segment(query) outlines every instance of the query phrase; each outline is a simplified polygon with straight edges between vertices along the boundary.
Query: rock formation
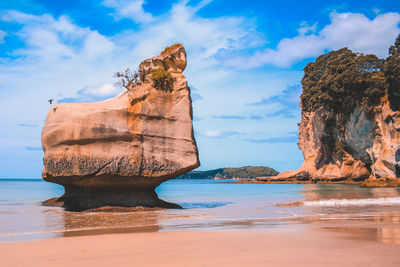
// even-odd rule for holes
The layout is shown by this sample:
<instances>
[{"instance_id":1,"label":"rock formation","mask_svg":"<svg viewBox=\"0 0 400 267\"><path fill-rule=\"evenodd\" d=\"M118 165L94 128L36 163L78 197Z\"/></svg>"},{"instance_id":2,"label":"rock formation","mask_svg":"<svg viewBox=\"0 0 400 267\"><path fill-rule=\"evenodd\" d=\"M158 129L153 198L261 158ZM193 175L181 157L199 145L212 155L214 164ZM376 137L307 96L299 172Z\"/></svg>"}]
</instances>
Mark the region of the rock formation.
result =
<instances>
[{"instance_id":1,"label":"rock formation","mask_svg":"<svg viewBox=\"0 0 400 267\"><path fill-rule=\"evenodd\" d=\"M356 181L360 181L369 178L393 178L400 177L400 112L391 110L387 100L383 100L381 104L373 108L373 115L367 115L369 112L364 108L357 107L350 115L349 119L344 127L345 136L344 139L344 144L346 148L343 153L337 153L330 148L328 144L324 144L323 140L327 133L327 125L328 119L337 116L321 108L316 111L310 112L303 112L299 127L299 140L298 145L303 153L304 161L301 167L295 171L285 171L272 178L276 180L285 180L290 179L294 180L333 181L351 180ZM272 180L269 178L262 178L259 180Z\"/></svg>"},{"instance_id":2,"label":"rock formation","mask_svg":"<svg viewBox=\"0 0 400 267\"><path fill-rule=\"evenodd\" d=\"M155 192L155 188L163 182L183 174L199 166L198 152L192 128L192 110L190 92L186 79L182 73L186 66L186 52L182 45L177 44L171 47L160 55L141 62L139 69L142 80L128 86L127 90L112 99L95 103L73 103L59 104L52 106L48 113L42 134L42 144L44 152L43 180L63 185L66 193L60 198L68 210L81 210L106 206L126 206L169 207L178 208L178 205L160 200ZM155 78L151 75L160 71L165 75L161 79L161 84L165 84L165 76L170 80L169 88L155 87L156 82L160 82L159 77Z\"/></svg>"},{"instance_id":3,"label":"rock formation","mask_svg":"<svg viewBox=\"0 0 400 267\"><path fill-rule=\"evenodd\" d=\"M303 151L304 161L299 170L291 171L285 171L274 177L260 177L256 179L263 181L284 181L291 180L321 182L344 181L359 182L367 179L376 185L377 179L391 179L390 184L400 184L397 182L393 183L393 179L400 177L400 110L392 107L397 106L397 96L400 92L400 87L393 88L400 79L398 73L395 82L387 78L394 73L394 67L399 69L400 57L400 35L395 45L391 49L391 55L386 61L379 59L373 55L356 54L346 48L318 57L315 63L311 63L306 66L302 82L303 90L301 101L302 112L298 135L299 139L298 146ZM396 56L396 64L391 66L387 63ZM388 88L392 88L392 93L388 93Z\"/></svg>"}]
</instances>

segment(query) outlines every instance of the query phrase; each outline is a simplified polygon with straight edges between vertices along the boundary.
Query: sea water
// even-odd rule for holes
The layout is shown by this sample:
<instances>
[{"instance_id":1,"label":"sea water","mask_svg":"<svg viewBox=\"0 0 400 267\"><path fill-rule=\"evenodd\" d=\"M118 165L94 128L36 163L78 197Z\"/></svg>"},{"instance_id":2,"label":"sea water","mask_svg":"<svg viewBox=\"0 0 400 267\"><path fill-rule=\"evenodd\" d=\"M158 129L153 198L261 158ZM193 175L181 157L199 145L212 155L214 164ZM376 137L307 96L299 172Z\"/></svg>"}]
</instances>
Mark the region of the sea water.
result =
<instances>
[{"instance_id":1,"label":"sea water","mask_svg":"<svg viewBox=\"0 0 400 267\"><path fill-rule=\"evenodd\" d=\"M41 202L50 198L60 196L64 193L63 187L37 179L0 179L0 242L21 241L66 236L147 231L199 230L204 229L256 229L260 227L282 227L293 224L309 224L322 221L337 220L345 221L360 220L400 222L400 188L362 188L356 185L327 184L247 184L216 180L171 180L158 187L156 191L161 199L182 205L183 209L161 209L139 210L132 212L69 212L59 207L44 207Z\"/></svg>"}]
</instances>

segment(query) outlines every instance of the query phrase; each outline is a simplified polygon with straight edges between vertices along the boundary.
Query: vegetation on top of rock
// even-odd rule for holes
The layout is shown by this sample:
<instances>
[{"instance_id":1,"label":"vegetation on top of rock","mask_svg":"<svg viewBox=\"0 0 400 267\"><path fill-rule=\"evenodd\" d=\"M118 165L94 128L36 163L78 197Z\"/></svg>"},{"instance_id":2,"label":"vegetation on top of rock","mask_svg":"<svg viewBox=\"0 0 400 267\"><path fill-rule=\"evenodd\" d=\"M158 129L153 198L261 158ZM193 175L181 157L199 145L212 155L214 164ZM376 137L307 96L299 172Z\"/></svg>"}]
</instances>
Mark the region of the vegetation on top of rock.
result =
<instances>
[{"instance_id":1,"label":"vegetation on top of rock","mask_svg":"<svg viewBox=\"0 0 400 267\"><path fill-rule=\"evenodd\" d=\"M304 70L304 74L302 81L303 91L301 97L301 106L306 111L313 111L321 107L340 114L350 114L357 105L364 105L373 106L379 103L380 98L385 95L385 78L382 71L384 60L380 59L374 55L367 55L355 53L347 48L343 48L338 50L327 53L318 57L315 62L307 64Z\"/></svg>"},{"instance_id":2,"label":"vegetation on top of rock","mask_svg":"<svg viewBox=\"0 0 400 267\"><path fill-rule=\"evenodd\" d=\"M353 52L347 48L343 48L320 56L313 62L306 65L302 82L303 91L301 97L301 106L303 111L310 112L315 111L321 108L328 112L325 121L325 128L321 138L321 142L324 148L335 153L337 155L344 154L348 149L344 141L345 133L345 124L356 107L363 107L367 112L367 116L373 115L371 112L375 106L381 103L382 97L387 96L392 109L395 110L400 110L400 34L395 43L390 49L390 56L385 60L371 54L366 55Z\"/></svg>"},{"instance_id":3,"label":"vegetation on top of rock","mask_svg":"<svg viewBox=\"0 0 400 267\"><path fill-rule=\"evenodd\" d=\"M389 48L389 57L385 60L371 54L366 55L353 52L347 48L343 48L320 56L313 62L306 65L302 82L303 91L301 97L301 105L304 111L314 111L321 107L327 110L344 115L351 113L355 107L361 105L372 108L380 103L380 99L387 94L392 110L400 110L400 34L396 40L394 45Z\"/></svg>"},{"instance_id":4,"label":"vegetation on top of rock","mask_svg":"<svg viewBox=\"0 0 400 267\"><path fill-rule=\"evenodd\" d=\"M115 83L115 86L121 87L125 87L128 90L132 90L135 84L136 86L141 79L141 75L140 71L136 71L132 72L128 67L125 71L126 72L118 72L114 74L114 77L119 78L121 79L119 81Z\"/></svg>"},{"instance_id":5,"label":"vegetation on top of rock","mask_svg":"<svg viewBox=\"0 0 400 267\"><path fill-rule=\"evenodd\" d=\"M390 47L389 52L389 56L385 63L384 69L384 73L386 80L386 86L389 102L392 110L400 110L400 34L396 40L394 45Z\"/></svg>"},{"instance_id":6,"label":"vegetation on top of rock","mask_svg":"<svg viewBox=\"0 0 400 267\"><path fill-rule=\"evenodd\" d=\"M146 80L145 73L139 70L132 72L129 68L122 72L118 72L114 74L114 77L119 78L119 81L114 84L115 86L122 87L126 88L127 90L131 90L142 81L142 82ZM172 74L163 67L160 67L155 70L151 71L150 78L153 82L154 87L159 90L166 91L173 91L173 83L175 82L175 78L170 75Z\"/></svg>"},{"instance_id":7,"label":"vegetation on top of rock","mask_svg":"<svg viewBox=\"0 0 400 267\"><path fill-rule=\"evenodd\" d=\"M238 178L255 179L256 177L269 176L274 176L278 174L278 172L272 168L261 166L244 166L246 167L230 168L222 168L204 171L192 171L183 175L179 176L178 179L229 179Z\"/></svg>"},{"instance_id":8,"label":"vegetation on top of rock","mask_svg":"<svg viewBox=\"0 0 400 267\"><path fill-rule=\"evenodd\" d=\"M169 71L166 70L162 67L159 68L151 72L150 77L153 81L154 87L159 90L168 91L172 91L173 87L173 83L175 82L175 78L172 77Z\"/></svg>"},{"instance_id":9,"label":"vegetation on top of rock","mask_svg":"<svg viewBox=\"0 0 400 267\"><path fill-rule=\"evenodd\" d=\"M161 55L166 55L170 53L176 49L176 48L184 46L181 44L183 43L176 43L172 45L165 48L160 54Z\"/></svg>"}]
</instances>

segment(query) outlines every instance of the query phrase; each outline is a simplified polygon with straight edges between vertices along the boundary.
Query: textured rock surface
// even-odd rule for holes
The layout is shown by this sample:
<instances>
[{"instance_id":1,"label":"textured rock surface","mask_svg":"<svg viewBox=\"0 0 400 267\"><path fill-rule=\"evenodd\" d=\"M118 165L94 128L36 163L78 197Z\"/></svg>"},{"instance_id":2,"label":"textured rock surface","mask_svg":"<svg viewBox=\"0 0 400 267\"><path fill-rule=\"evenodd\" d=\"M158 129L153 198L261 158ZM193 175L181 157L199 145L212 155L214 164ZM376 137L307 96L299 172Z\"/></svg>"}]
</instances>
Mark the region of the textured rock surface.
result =
<instances>
[{"instance_id":1,"label":"textured rock surface","mask_svg":"<svg viewBox=\"0 0 400 267\"><path fill-rule=\"evenodd\" d=\"M387 100L384 104L376 108L376 122L377 134L374 140L373 146L368 151L374 164L371 169L373 177L380 178L391 178L400 177L400 111L395 112L391 110Z\"/></svg>"},{"instance_id":2,"label":"textured rock surface","mask_svg":"<svg viewBox=\"0 0 400 267\"><path fill-rule=\"evenodd\" d=\"M344 140L343 139L344 151L339 153L322 141L327 134L327 124L329 119L335 119L337 115L327 111L321 108L316 111L310 112L302 112L302 116L299 128L299 139L298 146L303 151L304 161L301 167L295 171L285 171L272 178L274 180L310 180L319 181L360 180L382 178L395 178L400 176L400 112L395 112L391 110L388 102L384 97L379 105L369 112L364 108L356 107L350 115L344 126ZM271 180L271 178L260 178L260 180ZM337 139L337 132L338 128L333 133Z\"/></svg>"},{"instance_id":3,"label":"textured rock surface","mask_svg":"<svg viewBox=\"0 0 400 267\"><path fill-rule=\"evenodd\" d=\"M95 103L75 103L54 105L48 112L42 135L42 143L44 151L44 161L43 178L47 181L63 185L66 191L62 198L67 208L77 210L107 206L171 206L158 199L154 190L160 183L185 173L199 166L198 152L192 129L192 110L190 92L186 79L182 73L186 66L186 54L184 48L180 46L168 54L147 59L140 64L140 70L147 75L143 81L112 99ZM156 90L148 76L151 72L161 66L170 71L175 80L172 91Z\"/></svg>"}]
</instances>

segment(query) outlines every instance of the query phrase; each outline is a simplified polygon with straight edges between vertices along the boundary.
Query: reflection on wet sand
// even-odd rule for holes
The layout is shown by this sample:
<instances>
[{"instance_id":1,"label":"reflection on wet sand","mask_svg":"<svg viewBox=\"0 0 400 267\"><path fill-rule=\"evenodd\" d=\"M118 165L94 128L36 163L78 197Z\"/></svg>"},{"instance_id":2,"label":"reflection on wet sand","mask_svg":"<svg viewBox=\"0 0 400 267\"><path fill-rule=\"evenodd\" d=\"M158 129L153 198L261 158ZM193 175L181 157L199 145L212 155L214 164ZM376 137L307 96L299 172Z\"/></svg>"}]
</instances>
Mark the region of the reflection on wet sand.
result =
<instances>
[{"instance_id":1,"label":"reflection on wet sand","mask_svg":"<svg viewBox=\"0 0 400 267\"><path fill-rule=\"evenodd\" d=\"M158 219L158 215L156 211L135 211L133 212L85 212L81 213L71 212L64 212L65 232L63 232L64 237L71 236L97 234L114 233L141 232L154 232L159 230ZM68 231L73 229L79 231Z\"/></svg>"},{"instance_id":2,"label":"reflection on wet sand","mask_svg":"<svg viewBox=\"0 0 400 267\"><path fill-rule=\"evenodd\" d=\"M160 227L158 223L159 215L158 210L143 210L122 212L108 211L73 212L64 211L62 208L53 208L45 211L46 215L46 228L56 230L65 237L75 236L116 233L145 232L152 232L159 231Z\"/></svg>"},{"instance_id":3,"label":"reflection on wet sand","mask_svg":"<svg viewBox=\"0 0 400 267\"><path fill-rule=\"evenodd\" d=\"M373 228L369 227L364 228L358 227L324 227L320 228L333 232L338 233L342 233L346 234L345 238L356 240L363 240L372 241L390 244L395 244L400 245L400 228L396 227L377 227Z\"/></svg>"},{"instance_id":4,"label":"reflection on wet sand","mask_svg":"<svg viewBox=\"0 0 400 267\"><path fill-rule=\"evenodd\" d=\"M400 197L400 188L364 188L357 185L328 184L305 184L303 190L300 192L305 196L305 200L315 200L338 199L351 199L368 198L391 197Z\"/></svg>"},{"instance_id":5,"label":"reflection on wet sand","mask_svg":"<svg viewBox=\"0 0 400 267\"><path fill-rule=\"evenodd\" d=\"M306 201L316 201L329 200L338 200L333 206L316 205L305 207L315 213L321 213L324 215L306 216L300 220L314 229L318 229L339 234L344 234L344 238L359 240L365 240L384 243L400 245L400 212L397 205L380 203L380 205L372 205L375 198L379 200L398 197L400 196L400 188L363 188L356 186L328 185L320 184L307 184L302 192L304 194ZM372 204L357 205L357 201L354 205L343 205L339 200L348 199L362 199L370 198Z\"/></svg>"},{"instance_id":6,"label":"reflection on wet sand","mask_svg":"<svg viewBox=\"0 0 400 267\"><path fill-rule=\"evenodd\" d=\"M319 229L326 230L332 232L345 234L345 238L356 240L365 240L378 242L390 244L395 244L400 245L400 214L399 213L395 214L389 214L372 216L371 222L359 221L348 223L338 222L332 223L332 222L327 225L322 225Z\"/></svg>"},{"instance_id":7,"label":"reflection on wet sand","mask_svg":"<svg viewBox=\"0 0 400 267\"><path fill-rule=\"evenodd\" d=\"M206 217L195 213L196 208L204 208L208 209L212 208L221 207L227 204L222 202L196 203L184 203L191 208L184 210L179 210L155 208L148 208L138 207L134 208L112 207L101 208L94 210L75 212L66 211L62 208L48 208L43 213L46 223L46 228L52 231L57 232L65 237L73 236L92 235L116 233L151 232L159 231L162 229L167 230L188 229L196 226L199 228L211 226L207 222L201 221Z\"/></svg>"}]
</instances>

